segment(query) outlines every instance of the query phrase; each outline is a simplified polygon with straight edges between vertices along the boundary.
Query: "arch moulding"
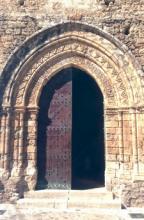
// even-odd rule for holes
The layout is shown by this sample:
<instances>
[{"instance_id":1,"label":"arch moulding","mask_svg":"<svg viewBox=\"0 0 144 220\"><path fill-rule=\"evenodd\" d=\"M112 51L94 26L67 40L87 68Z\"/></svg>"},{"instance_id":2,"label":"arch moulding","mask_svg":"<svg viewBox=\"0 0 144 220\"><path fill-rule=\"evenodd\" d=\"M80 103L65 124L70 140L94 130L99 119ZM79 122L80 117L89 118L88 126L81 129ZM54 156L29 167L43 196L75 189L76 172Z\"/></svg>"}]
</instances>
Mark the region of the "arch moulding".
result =
<instances>
[{"instance_id":1,"label":"arch moulding","mask_svg":"<svg viewBox=\"0 0 144 220\"><path fill-rule=\"evenodd\" d=\"M105 125L105 160L106 165L105 176L105 184L108 190L116 190L123 183L137 179L144 179L144 163L141 156L143 149L143 139L139 131L143 130L142 120L144 122L143 103L143 92L142 79L143 75L140 67L126 47L117 40L108 34L94 27L74 22L70 23L60 24L56 26L42 31L33 36L29 39L19 48L15 52L9 60L5 68L2 73L3 83L1 87L2 94L1 99L1 131L0 135L1 157L1 182L3 183L14 180L16 186L18 181L29 189L35 189L37 178L36 156L37 150L36 142L37 138L37 124L38 100L44 85L56 74L61 70L73 66L83 70L95 80L101 89L104 99L104 109L105 113L104 117Z\"/></svg>"}]
</instances>

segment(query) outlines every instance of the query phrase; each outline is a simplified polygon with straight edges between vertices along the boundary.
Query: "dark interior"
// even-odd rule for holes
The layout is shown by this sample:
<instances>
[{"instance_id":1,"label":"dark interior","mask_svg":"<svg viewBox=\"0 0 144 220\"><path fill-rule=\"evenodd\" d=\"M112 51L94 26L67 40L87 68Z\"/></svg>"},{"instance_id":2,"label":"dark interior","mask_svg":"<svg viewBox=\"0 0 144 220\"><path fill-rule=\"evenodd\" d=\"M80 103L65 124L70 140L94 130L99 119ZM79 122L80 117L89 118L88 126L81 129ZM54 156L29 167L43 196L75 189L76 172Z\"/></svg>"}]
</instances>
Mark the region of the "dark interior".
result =
<instances>
[{"instance_id":1,"label":"dark interior","mask_svg":"<svg viewBox=\"0 0 144 220\"><path fill-rule=\"evenodd\" d=\"M105 165L104 158L105 160L104 149L104 126L103 97L101 92L98 86L94 80L90 76L84 72L78 69L74 68L69 68L64 70L63 70L54 76L44 87L41 94L39 102L38 129L37 148L37 164L38 172L37 189L46 188L47 182L45 179L46 165L46 127L52 122L48 117L48 109L56 88L60 88L67 82L72 80L72 147L72 176L71 189L85 189L97 187L104 185L104 175Z\"/></svg>"},{"instance_id":2,"label":"dark interior","mask_svg":"<svg viewBox=\"0 0 144 220\"><path fill-rule=\"evenodd\" d=\"M73 69L73 94L72 92L73 98L73 104L72 137L72 188L76 189L80 188L91 188L101 186L104 184L104 172L105 168L104 161L104 135L103 98L102 94L98 86L95 82L89 75L82 71L78 69Z\"/></svg>"}]
</instances>

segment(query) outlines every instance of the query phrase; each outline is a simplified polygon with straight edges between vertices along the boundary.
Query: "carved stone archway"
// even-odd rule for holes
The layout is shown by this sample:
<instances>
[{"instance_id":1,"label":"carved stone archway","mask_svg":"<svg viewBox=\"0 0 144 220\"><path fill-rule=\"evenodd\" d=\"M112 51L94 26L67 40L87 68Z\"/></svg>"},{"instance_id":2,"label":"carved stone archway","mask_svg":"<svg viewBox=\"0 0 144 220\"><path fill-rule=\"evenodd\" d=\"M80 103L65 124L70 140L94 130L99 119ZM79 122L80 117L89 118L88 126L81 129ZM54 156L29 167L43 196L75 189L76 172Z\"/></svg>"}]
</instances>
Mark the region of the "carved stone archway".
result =
<instances>
[{"instance_id":1,"label":"carved stone archway","mask_svg":"<svg viewBox=\"0 0 144 220\"><path fill-rule=\"evenodd\" d=\"M137 132L143 130L143 126L140 120L144 120L143 109L143 87L142 72L138 64L127 48L114 38L96 28L87 25L73 22L75 23L70 23L60 24L49 29L44 30L28 39L21 48L20 47L10 59L2 74L3 80L1 87L2 94L1 99L1 131L0 135L1 155L1 164L2 182L8 182L12 180L16 183L19 182L27 184L28 189L34 189L36 184L37 175L36 162L36 156L37 148L36 144L37 132L37 124L38 102L43 86L57 73L61 70L68 67L76 67L85 71L97 82L104 96L105 126L106 165L105 178L105 184L107 189L114 190L119 186L135 179L140 179L144 178L143 167L144 169L144 163L141 158L141 153L143 149L143 137Z\"/></svg>"}]
</instances>

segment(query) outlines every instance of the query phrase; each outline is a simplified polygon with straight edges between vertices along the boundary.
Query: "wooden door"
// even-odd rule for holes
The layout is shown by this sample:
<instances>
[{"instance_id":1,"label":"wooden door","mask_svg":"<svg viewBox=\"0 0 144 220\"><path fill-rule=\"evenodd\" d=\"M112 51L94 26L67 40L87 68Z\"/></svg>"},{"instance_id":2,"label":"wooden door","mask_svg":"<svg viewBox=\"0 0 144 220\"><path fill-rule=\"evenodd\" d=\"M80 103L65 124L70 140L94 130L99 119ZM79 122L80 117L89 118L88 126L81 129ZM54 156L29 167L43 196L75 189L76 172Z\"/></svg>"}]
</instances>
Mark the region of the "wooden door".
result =
<instances>
[{"instance_id":1,"label":"wooden door","mask_svg":"<svg viewBox=\"0 0 144 220\"><path fill-rule=\"evenodd\" d=\"M70 81L64 83L60 88L56 89L53 95L48 112L48 117L51 121L50 125L47 128L47 134L46 155L46 178L48 182L48 188L55 189L70 189L71 187L71 147L72 113L72 80L68 80ZM69 73L69 77L70 79L70 75Z\"/></svg>"}]
</instances>

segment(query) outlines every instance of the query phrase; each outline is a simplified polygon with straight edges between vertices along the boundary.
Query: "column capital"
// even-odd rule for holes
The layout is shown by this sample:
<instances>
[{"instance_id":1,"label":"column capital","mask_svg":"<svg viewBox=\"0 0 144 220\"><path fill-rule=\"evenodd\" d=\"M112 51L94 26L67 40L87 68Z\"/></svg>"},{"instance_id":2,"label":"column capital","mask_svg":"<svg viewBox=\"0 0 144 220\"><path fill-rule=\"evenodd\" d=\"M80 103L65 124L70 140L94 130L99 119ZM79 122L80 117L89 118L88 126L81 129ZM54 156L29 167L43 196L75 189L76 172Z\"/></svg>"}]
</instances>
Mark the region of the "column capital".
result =
<instances>
[{"instance_id":1,"label":"column capital","mask_svg":"<svg viewBox=\"0 0 144 220\"><path fill-rule=\"evenodd\" d=\"M36 113L39 111L39 107L35 106L29 106L26 108L27 112Z\"/></svg>"},{"instance_id":2,"label":"column capital","mask_svg":"<svg viewBox=\"0 0 144 220\"><path fill-rule=\"evenodd\" d=\"M27 110L26 109L24 106L17 106L15 107L14 108L14 112L23 113Z\"/></svg>"}]
</instances>

